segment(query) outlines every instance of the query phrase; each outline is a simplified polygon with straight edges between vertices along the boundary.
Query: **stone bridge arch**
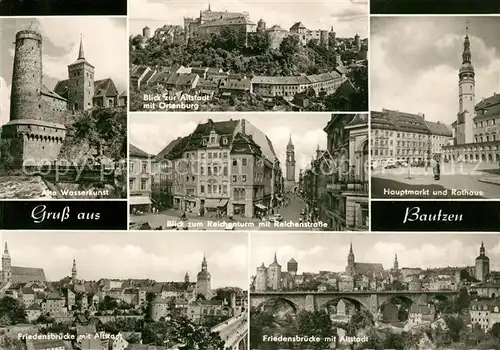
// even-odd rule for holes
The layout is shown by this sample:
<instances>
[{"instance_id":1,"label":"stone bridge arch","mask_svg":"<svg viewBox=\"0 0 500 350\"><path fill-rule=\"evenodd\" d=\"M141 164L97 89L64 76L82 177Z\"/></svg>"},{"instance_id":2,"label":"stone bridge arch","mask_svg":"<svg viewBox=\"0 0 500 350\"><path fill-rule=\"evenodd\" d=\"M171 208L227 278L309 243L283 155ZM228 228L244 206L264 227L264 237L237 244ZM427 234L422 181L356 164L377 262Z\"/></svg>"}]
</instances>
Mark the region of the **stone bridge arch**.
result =
<instances>
[{"instance_id":1,"label":"stone bridge arch","mask_svg":"<svg viewBox=\"0 0 500 350\"><path fill-rule=\"evenodd\" d=\"M323 310L328 304L333 303L337 304L341 300L345 300L355 305L357 309L364 308L370 312L370 306L366 297L350 296L344 296L340 295L338 296L331 296L317 297L316 304L318 310Z\"/></svg>"},{"instance_id":2,"label":"stone bridge arch","mask_svg":"<svg viewBox=\"0 0 500 350\"><path fill-rule=\"evenodd\" d=\"M303 303L299 298L292 296L257 296L255 297L251 297L250 303L252 310L258 310L267 303L274 302L282 302L288 305L292 308L295 313L305 308L305 299Z\"/></svg>"}]
</instances>

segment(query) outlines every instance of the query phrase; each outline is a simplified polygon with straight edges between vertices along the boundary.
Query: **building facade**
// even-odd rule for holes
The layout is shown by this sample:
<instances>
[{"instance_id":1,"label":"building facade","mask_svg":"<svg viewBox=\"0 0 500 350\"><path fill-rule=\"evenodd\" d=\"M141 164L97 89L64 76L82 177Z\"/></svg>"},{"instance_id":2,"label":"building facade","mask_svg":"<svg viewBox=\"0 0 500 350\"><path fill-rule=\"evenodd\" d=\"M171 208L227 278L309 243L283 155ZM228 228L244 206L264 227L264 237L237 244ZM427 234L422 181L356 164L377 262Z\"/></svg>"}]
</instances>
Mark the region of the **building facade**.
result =
<instances>
[{"instance_id":1,"label":"building facade","mask_svg":"<svg viewBox=\"0 0 500 350\"><path fill-rule=\"evenodd\" d=\"M430 122L425 119L425 114L414 114L392 110L384 109L380 112L371 112L371 119L370 139L371 149L371 165L375 167L398 162L405 162L409 164L416 162L429 162L433 156L441 156L445 149L452 141L452 131L450 127L445 124L438 122Z\"/></svg>"},{"instance_id":2,"label":"building facade","mask_svg":"<svg viewBox=\"0 0 500 350\"><path fill-rule=\"evenodd\" d=\"M263 132L244 119L215 122L209 119L207 123L200 123L189 136L178 139L172 147L164 152L158 161L172 164L171 169L173 173L173 208L199 213L208 216L236 215L250 218L275 206L281 197L283 189L283 173L271 142Z\"/></svg>"},{"instance_id":3,"label":"building facade","mask_svg":"<svg viewBox=\"0 0 500 350\"><path fill-rule=\"evenodd\" d=\"M327 230L343 231L348 230L367 230L369 221L368 206L368 116L364 113L354 115L333 115L330 121L324 129L327 136L327 150L317 150L315 159L311 163L301 174L299 181L301 191L306 200L309 214L315 221L321 221L328 224Z\"/></svg>"},{"instance_id":4,"label":"building facade","mask_svg":"<svg viewBox=\"0 0 500 350\"><path fill-rule=\"evenodd\" d=\"M152 208L152 191L153 169L152 156L142 150L129 143L129 207L132 214L138 211L143 212L150 212Z\"/></svg>"}]
</instances>

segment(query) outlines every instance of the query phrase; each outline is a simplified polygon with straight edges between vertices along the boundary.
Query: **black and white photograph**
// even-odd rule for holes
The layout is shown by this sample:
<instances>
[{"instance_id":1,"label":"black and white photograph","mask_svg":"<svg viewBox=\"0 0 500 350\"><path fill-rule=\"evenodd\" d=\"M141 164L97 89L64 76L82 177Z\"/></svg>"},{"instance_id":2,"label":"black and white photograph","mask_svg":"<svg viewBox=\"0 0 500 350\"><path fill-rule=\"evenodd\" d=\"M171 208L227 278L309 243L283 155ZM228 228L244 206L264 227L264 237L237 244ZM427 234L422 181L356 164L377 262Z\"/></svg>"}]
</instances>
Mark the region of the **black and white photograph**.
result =
<instances>
[{"instance_id":1,"label":"black and white photograph","mask_svg":"<svg viewBox=\"0 0 500 350\"><path fill-rule=\"evenodd\" d=\"M422 14L481 14L500 14L500 3L495 0L370 0L371 14L413 14L417 15Z\"/></svg>"},{"instance_id":2,"label":"black and white photograph","mask_svg":"<svg viewBox=\"0 0 500 350\"><path fill-rule=\"evenodd\" d=\"M94 16L105 15L110 16L127 15L127 0L0 0L0 16L90 16Z\"/></svg>"},{"instance_id":3,"label":"black and white photograph","mask_svg":"<svg viewBox=\"0 0 500 350\"><path fill-rule=\"evenodd\" d=\"M163 114L135 113L130 118L129 181L130 229L184 230L288 230L301 231L368 230L368 114L292 113L273 113L257 114L237 113L228 114L182 113L167 113Z\"/></svg>"},{"instance_id":4,"label":"black and white photograph","mask_svg":"<svg viewBox=\"0 0 500 350\"><path fill-rule=\"evenodd\" d=\"M371 192L373 198L472 198L500 199L500 94L500 43L495 33L500 30L500 20L496 17L424 17L402 17L372 18L371 120L370 140L371 148Z\"/></svg>"},{"instance_id":5,"label":"black and white photograph","mask_svg":"<svg viewBox=\"0 0 500 350\"><path fill-rule=\"evenodd\" d=\"M251 236L250 265L253 270L250 285L250 349L257 349L452 349L500 349L500 242L498 234L462 234L452 235L429 233L368 235L348 233L332 235L318 233L300 234L293 233L270 235L256 232Z\"/></svg>"},{"instance_id":6,"label":"black and white photograph","mask_svg":"<svg viewBox=\"0 0 500 350\"><path fill-rule=\"evenodd\" d=\"M2 34L0 52L0 199L50 198L72 199L115 198L126 198L127 134L127 43L123 40L126 35L126 20L117 18L74 18L0 18L0 26Z\"/></svg>"},{"instance_id":7,"label":"black and white photograph","mask_svg":"<svg viewBox=\"0 0 500 350\"><path fill-rule=\"evenodd\" d=\"M366 1L337 1L317 0L310 2L279 0L270 2L251 0L246 1L204 0L158 2L154 0L131 0L131 17L129 21L130 49L130 79L131 111L338 111L368 112L368 33L369 9Z\"/></svg>"},{"instance_id":8,"label":"black and white photograph","mask_svg":"<svg viewBox=\"0 0 500 350\"><path fill-rule=\"evenodd\" d=\"M221 232L208 235L201 233L174 233L167 235L156 232L140 234L125 232L85 232L43 233L17 231L13 233L2 232L2 259L0 309L3 330L0 336L0 349L151 349L178 350L199 349L214 350L225 349L246 350L248 331L248 287L247 236Z\"/></svg>"}]
</instances>

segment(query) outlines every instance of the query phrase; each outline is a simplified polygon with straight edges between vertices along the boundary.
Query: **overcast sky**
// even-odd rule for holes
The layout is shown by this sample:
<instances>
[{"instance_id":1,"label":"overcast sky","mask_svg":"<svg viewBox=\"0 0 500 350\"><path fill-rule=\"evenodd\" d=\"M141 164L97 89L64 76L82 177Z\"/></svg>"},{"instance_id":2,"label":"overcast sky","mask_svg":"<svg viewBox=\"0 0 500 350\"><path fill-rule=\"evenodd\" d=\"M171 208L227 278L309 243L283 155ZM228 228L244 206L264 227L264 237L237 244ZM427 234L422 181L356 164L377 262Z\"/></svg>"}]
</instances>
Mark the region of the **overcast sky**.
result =
<instances>
[{"instance_id":1,"label":"overcast sky","mask_svg":"<svg viewBox=\"0 0 500 350\"><path fill-rule=\"evenodd\" d=\"M500 244L499 235L463 234L381 234L303 233L277 233L269 234L257 232L251 234L250 247L250 259L251 273L255 274L256 268L263 262L267 267L272 261L276 250L278 261L285 272L287 263L292 257L298 262L299 273L325 271L343 272L347 264L347 257L351 241L356 262L375 263L382 263L385 269L392 268L395 254L398 255L399 267L417 267L424 268L454 266L473 266L475 259L479 254L480 243L484 241L486 253L490 258L491 270L500 270Z\"/></svg>"},{"instance_id":2,"label":"overcast sky","mask_svg":"<svg viewBox=\"0 0 500 350\"><path fill-rule=\"evenodd\" d=\"M81 33L83 36L85 57L89 63L95 66L95 80L112 78L120 92L127 88L128 72L128 43L125 18L85 17L55 17L45 18L41 17L37 20L30 18L6 18L0 19L0 126L9 120L11 80L12 76L15 35L20 30L28 29L33 21L32 27L38 30L43 36L42 55L44 84L52 90L57 82L68 78L67 66L77 60Z\"/></svg>"},{"instance_id":3,"label":"overcast sky","mask_svg":"<svg viewBox=\"0 0 500 350\"><path fill-rule=\"evenodd\" d=\"M157 113L145 112L143 113L132 113L129 120L130 142L135 146L150 154L156 154L160 151L171 141L180 136L186 136L193 132L199 122L206 123L209 118L215 121L234 119L245 119L262 131L269 137L281 162L283 171L285 170L286 148L291 133L293 143L295 147L296 171L296 177L298 178L299 170L304 168L311 161L311 157L315 156L318 144L322 150L326 149L327 136L323 129L332 117L330 113L235 113L177 113Z\"/></svg>"},{"instance_id":4,"label":"overcast sky","mask_svg":"<svg viewBox=\"0 0 500 350\"><path fill-rule=\"evenodd\" d=\"M101 278L111 278L124 279L131 278L144 279L149 278L158 281L183 281L185 273L189 272L192 281L196 281L196 274L200 271L203 255L206 254L208 269L212 277L212 288L227 286L235 286L246 289L248 282L247 253L248 249L247 234L231 232L167 232L156 231L146 232L26 232L18 231L9 233L3 232L0 236L2 240L2 253L4 244L7 240L13 266L35 267L44 268L47 280L54 281L70 275L73 257L77 263L78 277L87 280L97 280Z\"/></svg>"},{"instance_id":5,"label":"overcast sky","mask_svg":"<svg viewBox=\"0 0 500 350\"><path fill-rule=\"evenodd\" d=\"M363 38L367 38L368 28L368 6L366 0L341 0L319 1L279 0L268 1L262 0L210 0L211 11L248 12L252 21L256 24L261 18L265 21L268 28L276 24L288 30L295 22L300 21L309 29L314 30L319 29L330 30L332 26L338 37L353 37L357 33ZM188 1L172 0L130 0L129 12L133 18L130 22L130 34L140 34L144 26L148 26L153 30L166 24L183 25L183 17L198 17L200 10L207 10L209 1L205 0L192 0Z\"/></svg>"},{"instance_id":6,"label":"overcast sky","mask_svg":"<svg viewBox=\"0 0 500 350\"><path fill-rule=\"evenodd\" d=\"M455 121L458 110L458 71L462 63L462 57L465 29L468 22L471 45L472 61L476 74L476 104L483 98L500 92L500 41L497 36L500 31L500 21L493 17L372 17L371 22L371 67L370 71L371 89L371 110L392 109L413 113L425 113L426 119L450 124Z\"/></svg>"}]
</instances>

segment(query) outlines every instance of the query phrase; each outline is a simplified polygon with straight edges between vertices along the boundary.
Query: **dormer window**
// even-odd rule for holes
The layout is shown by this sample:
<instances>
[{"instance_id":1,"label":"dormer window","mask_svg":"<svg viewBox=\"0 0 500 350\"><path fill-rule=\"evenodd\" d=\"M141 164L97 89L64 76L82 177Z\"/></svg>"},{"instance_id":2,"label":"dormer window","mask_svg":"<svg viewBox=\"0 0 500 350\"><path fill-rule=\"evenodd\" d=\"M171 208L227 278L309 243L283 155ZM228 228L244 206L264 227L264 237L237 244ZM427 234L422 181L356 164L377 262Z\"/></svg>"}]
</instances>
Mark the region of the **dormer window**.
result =
<instances>
[{"instance_id":1,"label":"dormer window","mask_svg":"<svg viewBox=\"0 0 500 350\"><path fill-rule=\"evenodd\" d=\"M228 140L227 137L224 137L223 140L223 145L227 145L228 144Z\"/></svg>"},{"instance_id":2,"label":"dormer window","mask_svg":"<svg viewBox=\"0 0 500 350\"><path fill-rule=\"evenodd\" d=\"M202 145L205 146L207 145L207 140L205 139L202 140Z\"/></svg>"}]
</instances>

